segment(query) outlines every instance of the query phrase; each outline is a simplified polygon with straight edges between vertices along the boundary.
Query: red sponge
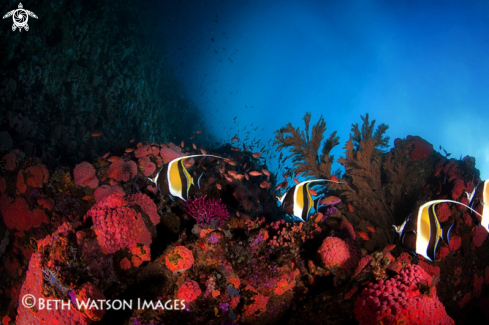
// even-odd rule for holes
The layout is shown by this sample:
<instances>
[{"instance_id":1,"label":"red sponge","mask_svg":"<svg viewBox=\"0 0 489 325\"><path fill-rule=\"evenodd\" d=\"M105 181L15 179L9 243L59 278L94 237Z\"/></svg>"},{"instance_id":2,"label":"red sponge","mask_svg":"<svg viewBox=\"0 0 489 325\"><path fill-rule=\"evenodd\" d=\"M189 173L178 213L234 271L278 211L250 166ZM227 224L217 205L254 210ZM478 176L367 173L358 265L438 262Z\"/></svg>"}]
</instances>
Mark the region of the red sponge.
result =
<instances>
[{"instance_id":1,"label":"red sponge","mask_svg":"<svg viewBox=\"0 0 489 325\"><path fill-rule=\"evenodd\" d=\"M318 252L326 268L333 272L343 269L347 272L355 268L361 256L361 251L353 240L349 239L345 240L335 237L326 237L324 240Z\"/></svg>"},{"instance_id":2,"label":"red sponge","mask_svg":"<svg viewBox=\"0 0 489 325\"><path fill-rule=\"evenodd\" d=\"M84 220L91 218L93 221L93 228L97 236L97 240L102 250L106 254L110 254L124 248L129 248L139 243L141 243L149 247L152 241L151 234L146 227L143 219L140 213L136 212L133 208L132 203L120 194L116 193L106 198L92 207L85 216Z\"/></svg>"},{"instance_id":3,"label":"red sponge","mask_svg":"<svg viewBox=\"0 0 489 325\"><path fill-rule=\"evenodd\" d=\"M96 188L98 185L98 180L96 176L95 175L95 169L90 163L86 162L83 162L75 166L74 173L74 181L76 185L83 186L88 186L91 188Z\"/></svg>"},{"instance_id":4,"label":"red sponge","mask_svg":"<svg viewBox=\"0 0 489 325\"><path fill-rule=\"evenodd\" d=\"M417 265L408 265L396 276L386 281L381 280L377 283L371 283L365 288L357 299L355 306L355 315L360 325L377 324L437 324L455 324L453 320L448 316L443 305L438 299L436 295L436 289L433 287L427 295L421 293L419 289L422 285L427 288L431 285L432 277Z\"/></svg>"}]
</instances>

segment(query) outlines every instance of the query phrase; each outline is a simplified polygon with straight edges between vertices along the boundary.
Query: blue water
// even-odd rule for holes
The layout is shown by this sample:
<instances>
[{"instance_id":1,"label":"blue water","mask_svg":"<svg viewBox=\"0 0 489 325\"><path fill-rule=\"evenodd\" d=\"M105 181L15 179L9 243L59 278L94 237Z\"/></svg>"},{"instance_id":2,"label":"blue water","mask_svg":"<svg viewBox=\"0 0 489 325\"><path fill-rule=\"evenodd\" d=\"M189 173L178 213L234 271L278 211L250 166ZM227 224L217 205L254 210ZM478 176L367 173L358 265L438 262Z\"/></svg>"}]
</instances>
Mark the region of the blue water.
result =
<instances>
[{"instance_id":1,"label":"blue water","mask_svg":"<svg viewBox=\"0 0 489 325\"><path fill-rule=\"evenodd\" d=\"M322 113L328 125L327 135L337 129L341 144L332 151L336 158L343 154L342 146L348 139L352 123L361 123L360 116L368 112L379 123L388 124L392 144L395 138L418 135L432 143L437 151L440 145L457 158L467 155L474 156L483 180L489 178L489 133L487 127L489 120L489 1L481 1L220 1L182 1L155 8L160 20L152 32L162 40L162 56L174 66L176 76L185 88L188 96L203 111L212 132L226 142L236 135L243 139L251 124L258 129L249 135L266 142L273 137L273 132L289 122L302 127L302 118L307 110L311 112L314 123Z\"/></svg>"}]
</instances>

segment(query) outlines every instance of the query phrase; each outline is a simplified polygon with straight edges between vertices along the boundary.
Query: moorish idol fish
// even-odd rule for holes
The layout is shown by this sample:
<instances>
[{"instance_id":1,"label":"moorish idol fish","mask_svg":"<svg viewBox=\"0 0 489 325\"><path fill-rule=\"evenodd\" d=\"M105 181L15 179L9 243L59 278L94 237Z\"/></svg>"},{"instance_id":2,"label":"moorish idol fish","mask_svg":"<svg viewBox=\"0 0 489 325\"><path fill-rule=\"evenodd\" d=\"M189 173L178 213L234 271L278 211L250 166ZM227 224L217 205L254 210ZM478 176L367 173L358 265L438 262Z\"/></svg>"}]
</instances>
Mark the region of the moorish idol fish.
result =
<instances>
[{"instance_id":1,"label":"moorish idol fish","mask_svg":"<svg viewBox=\"0 0 489 325\"><path fill-rule=\"evenodd\" d=\"M183 164L183 160L189 158L205 156L206 157L211 157L222 158L222 157L211 155L205 155L193 155L181 157L174 159L160 169L154 178L148 178L152 183L156 184L160 192L164 193L167 189L171 196L177 197L184 201L188 201L188 196L191 185L195 185L193 177L189 173ZM201 174L197 181L198 187L203 174Z\"/></svg>"},{"instance_id":2,"label":"moorish idol fish","mask_svg":"<svg viewBox=\"0 0 489 325\"><path fill-rule=\"evenodd\" d=\"M299 183L290 188L282 197L277 197L282 207L287 214L296 216L297 217L304 221L306 221L310 211L314 205L316 211L317 211L319 199L313 201L312 197L309 191L309 184L313 182L335 182L330 180L324 179L316 179L314 180L310 180Z\"/></svg>"},{"instance_id":3,"label":"moorish idol fish","mask_svg":"<svg viewBox=\"0 0 489 325\"><path fill-rule=\"evenodd\" d=\"M436 205L444 202L460 204L472 210L470 207L460 202L449 200L433 200L421 205L416 211L409 215L407 219L399 226L393 226L398 234L399 234L402 245L416 254L419 254L431 261L435 261L435 253L440 237L449 245L449 234L454 224L441 228L435 209Z\"/></svg>"},{"instance_id":4,"label":"moorish idol fish","mask_svg":"<svg viewBox=\"0 0 489 325\"><path fill-rule=\"evenodd\" d=\"M471 194L466 193L468 198L470 207L473 212L480 216L481 219L480 222L478 221L479 226L483 226L489 233L489 204L487 204L489 201L489 180L479 183L474 189ZM482 214L475 211L474 207L480 203L482 206Z\"/></svg>"}]
</instances>

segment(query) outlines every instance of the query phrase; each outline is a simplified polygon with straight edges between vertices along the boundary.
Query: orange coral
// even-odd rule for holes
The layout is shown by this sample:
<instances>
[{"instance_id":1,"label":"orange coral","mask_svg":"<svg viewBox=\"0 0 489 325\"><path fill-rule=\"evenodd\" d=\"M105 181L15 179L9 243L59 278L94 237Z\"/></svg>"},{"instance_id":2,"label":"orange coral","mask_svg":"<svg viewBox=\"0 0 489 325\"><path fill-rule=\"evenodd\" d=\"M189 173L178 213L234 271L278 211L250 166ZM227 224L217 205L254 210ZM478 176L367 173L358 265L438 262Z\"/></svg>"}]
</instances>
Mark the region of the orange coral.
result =
<instances>
[{"instance_id":1,"label":"orange coral","mask_svg":"<svg viewBox=\"0 0 489 325\"><path fill-rule=\"evenodd\" d=\"M199 297L202 292L197 282L190 280L184 283L179 287L177 297L181 300L185 300L186 305L187 304L193 301Z\"/></svg>"},{"instance_id":2,"label":"orange coral","mask_svg":"<svg viewBox=\"0 0 489 325\"><path fill-rule=\"evenodd\" d=\"M244 289L243 291L249 291L255 294L250 299L251 303L244 306L243 311L243 316L247 317L252 316L258 316L266 311L269 298L261 294L253 287L249 285L247 285Z\"/></svg>"},{"instance_id":3,"label":"orange coral","mask_svg":"<svg viewBox=\"0 0 489 325\"><path fill-rule=\"evenodd\" d=\"M167 255L165 257L165 263L168 268L172 271L177 272L184 271L190 268L194 263L194 259L192 251L183 246L177 246Z\"/></svg>"}]
</instances>

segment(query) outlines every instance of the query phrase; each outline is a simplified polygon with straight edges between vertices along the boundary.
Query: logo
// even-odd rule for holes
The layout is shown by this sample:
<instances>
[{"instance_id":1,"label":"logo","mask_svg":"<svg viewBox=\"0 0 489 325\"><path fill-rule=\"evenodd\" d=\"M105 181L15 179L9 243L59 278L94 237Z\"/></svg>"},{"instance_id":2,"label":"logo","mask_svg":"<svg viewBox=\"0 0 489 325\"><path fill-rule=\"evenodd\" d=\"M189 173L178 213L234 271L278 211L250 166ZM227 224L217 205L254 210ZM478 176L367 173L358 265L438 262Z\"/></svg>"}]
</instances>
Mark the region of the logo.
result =
<instances>
[{"instance_id":1,"label":"logo","mask_svg":"<svg viewBox=\"0 0 489 325\"><path fill-rule=\"evenodd\" d=\"M23 27L27 32L29 29L29 27L27 23L28 22L28 18L29 16L37 19L39 18L32 12L28 10L23 9L23 6L20 2L17 9L9 12L3 16L3 19L7 18L11 16L13 17L13 20L12 31L16 31L17 27L20 33Z\"/></svg>"}]
</instances>

